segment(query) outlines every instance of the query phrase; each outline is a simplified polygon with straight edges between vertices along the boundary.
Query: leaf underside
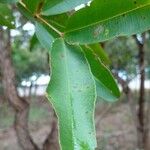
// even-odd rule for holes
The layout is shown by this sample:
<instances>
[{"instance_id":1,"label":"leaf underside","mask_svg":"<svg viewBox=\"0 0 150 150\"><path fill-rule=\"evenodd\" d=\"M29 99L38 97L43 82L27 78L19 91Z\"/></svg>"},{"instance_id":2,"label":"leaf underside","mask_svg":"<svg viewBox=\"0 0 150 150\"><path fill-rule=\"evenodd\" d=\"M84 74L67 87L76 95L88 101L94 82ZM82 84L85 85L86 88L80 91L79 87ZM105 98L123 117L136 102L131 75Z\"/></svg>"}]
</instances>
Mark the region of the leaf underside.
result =
<instances>
[{"instance_id":1,"label":"leaf underside","mask_svg":"<svg viewBox=\"0 0 150 150\"><path fill-rule=\"evenodd\" d=\"M52 104L55 110L58 117L60 134L60 143L63 150L94 150L96 146L95 132L94 123L94 110L95 106L96 92L95 83L90 70L87 62L79 46L75 46L69 45L62 40L64 39L58 39L54 42L51 54L51 63L52 71L51 80L47 89L48 99Z\"/></svg>"},{"instance_id":2,"label":"leaf underside","mask_svg":"<svg viewBox=\"0 0 150 150\"><path fill-rule=\"evenodd\" d=\"M35 27L35 32L38 39L42 46L49 51L50 51L51 47L52 47L52 43L54 42L55 37L56 36L52 35L52 30L50 33L48 30L47 26L44 25L38 22L36 22Z\"/></svg>"}]
</instances>

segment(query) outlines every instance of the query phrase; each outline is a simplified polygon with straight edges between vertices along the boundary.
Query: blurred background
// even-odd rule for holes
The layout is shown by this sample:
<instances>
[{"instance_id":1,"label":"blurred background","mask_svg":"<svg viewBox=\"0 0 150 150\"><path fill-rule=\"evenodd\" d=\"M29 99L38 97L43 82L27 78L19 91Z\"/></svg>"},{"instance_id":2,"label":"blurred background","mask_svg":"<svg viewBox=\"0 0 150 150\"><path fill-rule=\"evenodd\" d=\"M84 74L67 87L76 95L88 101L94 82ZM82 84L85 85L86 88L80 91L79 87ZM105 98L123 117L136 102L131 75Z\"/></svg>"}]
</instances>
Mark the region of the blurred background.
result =
<instances>
[{"instance_id":1,"label":"blurred background","mask_svg":"<svg viewBox=\"0 0 150 150\"><path fill-rule=\"evenodd\" d=\"M30 142L34 142L41 150L49 144L54 146L52 150L58 149L56 118L52 108L46 97L45 91L50 78L49 76L50 72L48 51L41 46L37 41L36 37L34 34L34 27L32 23L27 21L19 12L14 9L14 14L16 18L16 24L17 28L13 30L10 30L4 27L0 27L0 150L22 150L20 141L17 141L17 136L20 135L19 131L25 136L20 138L30 140ZM119 85L121 92L121 96L117 103L109 103L99 98L97 99L95 116L95 120L97 135L98 146L97 150L138 150L143 144L146 150L150 150L150 130L149 132L150 124L150 56L150 31L145 32L145 33L128 37L119 37L101 44L101 45L111 61L106 65L109 66L115 77ZM18 125L28 129L28 131L20 129ZM16 128L18 129L18 134L14 133ZM20 107L23 107L22 111L18 111ZM21 98L22 102L18 102Z\"/></svg>"}]
</instances>

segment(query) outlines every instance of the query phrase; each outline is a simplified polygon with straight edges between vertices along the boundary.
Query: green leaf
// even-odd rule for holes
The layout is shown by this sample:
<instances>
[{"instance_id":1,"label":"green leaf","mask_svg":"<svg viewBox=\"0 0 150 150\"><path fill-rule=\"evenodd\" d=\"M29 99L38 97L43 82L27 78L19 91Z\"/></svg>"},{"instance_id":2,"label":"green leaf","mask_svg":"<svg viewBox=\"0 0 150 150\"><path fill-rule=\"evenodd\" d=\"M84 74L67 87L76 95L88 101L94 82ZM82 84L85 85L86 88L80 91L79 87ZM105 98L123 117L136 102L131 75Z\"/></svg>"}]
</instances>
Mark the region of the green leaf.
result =
<instances>
[{"instance_id":1,"label":"green leaf","mask_svg":"<svg viewBox=\"0 0 150 150\"><path fill-rule=\"evenodd\" d=\"M55 110L58 117L59 122L60 138L60 143L63 150L94 150L96 146L96 142L94 124L94 119L93 121L96 94L95 83L91 72L88 64L82 52L80 47L75 45L69 45L62 40L64 39L57 39L53 45L51 56L52 74L50 83L47 90L48 98L52 104Z\"/></svg>"},{"instance_id":2,"label":"green leaf","mask_svg":"<svg viewBox=\"0 0 150 150\"><path fill-rule=\"evenodd\" d=\"M0 3L0 25L5 26L7 26L9 28L15 28L15 25L13 24L15 24L13 15L10 9L7 5L3 4Z\"/></svg>"},{"instance_id":3,"label":"green leaf","mask_svg":"<svg viewBox=\"0 0 150 150\"><path fill-rule=\"evenodd\" d=\"M33 22L35 21L35 19L32 13L30 12L23 6L19 3L17 3L18 10L23 14L21 15L23 15L29 20Z\"/></svg>"},{"instance_id":4,"label":"green leaf","mask_svg":"<svg viewBox=\"0 0 150 150\"><path fill-rule=\"evenodd\" d=\"M98 96L107 101L112 102L116 101L120 96L120 92L115 80L112 75L108 68L103 64L94 52L90 47L86 47L84 46L81 48L83 48L85 55L90 65L91 69L92 72L95 77L96 84L97 90L97 96Z\"/></svg>"},{"instance_id":5,"label":"green leaf","mask_svg":"<svg viewBox=\"0 0 150 150\"><path fill-rule=\"evenodd\" d=\"M150 29L150 0L98 0L94 0L90 7L87 7L77 12L71 17L70 18L67 29L66 28L66 33L65 37L68 42L73 43L78 43L83 44L88 43L95 43L105 41L118 36L128 36L134 34L143 32L149 29Z\"/></svg>"},{"instance_id":6,"label":"green leaf","mask_svg":"<svg viewBox=\"0 0 150 150\"><path fill-rule=\"evenodd\" d=\"M0 0L0 3L10 3L10 4L18 2L18 0Z\"/></svg>"},{"instance_id":7,"label":"green leaf","mask_svg":"<svg viewBox=\"0 0 150 150\"><path fill-rule=\"evenodd\" d=\"M55 38L59 37L58 36L55 32L54 34L54 31L53 31L47 27L48 26L42 24L38 22L36 22L35 25L35 29L36 35L39 41L43 47L50 51L51 49L52 43L54 42Z\"/></svg>"},{"instance_id":8,"label":"green leaf","mask_svg":"<svg viewBox=\"0 0 150 150\"><path fill-rule=\"evenodd\" d=\"M29 48L31 52L35 47L37 47L35 46L39 44L38 38L37 40L36 34L34 34L31 39L30 42L30 48Z\"/></svg>"},{"instance_id":9,"label":"green leaf","mask_svg":"<svg viewBox=\"0 0 150 150\"><path fill-rule=\"evenodd\" d=\"M42 16L43 20L44 19L50 24L59 30L59 31L64 32L67 25L67 23L69 16L68 17L67 13L63 13L65 14L61 14L52 16Z\"/></svg>"},{"instance_id":10,"label":"green leaf","mask_svg":"<svg viewBox=\"0 0 150 150\"><path fill-rule=\"evenodd\" d=\"M110 62L109 58L107 54L104 50L99 43L95 44L88 45L93 51L100 59L103 63L107 65L107 64L111 63Z\"/></svg>"},{"instance_id":11,"label":"green leaf","mask_svg":"<svg viewBox=\"0 0 150 150\"><path fill-rule=\"evenodd\" d=\"M39 13L40 13L41 10L43 6L44 2L44 0L24 0L23 2L26 6L29 11L34 14Z\"/></svg>"},{"instance_id":12,"label":"green leaf","mask_svg":"<svg viewBox=\"0 0 150 150\"><path fill-rule=\"evenodd\" d=\"M42 14L45 15L54 15L59 14L73 10L74 8L82 4L85 4L91 0L49 0L51 1L47 0L44 5L43 7L43 11Z\"/></svg>"}]
</instances>

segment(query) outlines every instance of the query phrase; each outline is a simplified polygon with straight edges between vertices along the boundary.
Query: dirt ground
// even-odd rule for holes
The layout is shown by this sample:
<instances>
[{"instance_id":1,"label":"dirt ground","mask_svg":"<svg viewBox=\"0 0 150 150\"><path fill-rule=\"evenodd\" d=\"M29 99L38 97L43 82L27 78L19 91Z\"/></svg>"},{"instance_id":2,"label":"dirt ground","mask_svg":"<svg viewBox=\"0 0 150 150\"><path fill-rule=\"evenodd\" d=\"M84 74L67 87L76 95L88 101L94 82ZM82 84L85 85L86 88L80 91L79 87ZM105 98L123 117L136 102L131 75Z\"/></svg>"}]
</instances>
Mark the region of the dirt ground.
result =
<instances>
[{"instance_id":1,"label":"dirt ground","mask_svg":"<svg viewBox=\"0 0 150 150\"><path fill-rule=\"evenodd\" d=\"M97 134L98 147L97 150L136 150L136 131L129 106L125 103L114 104L102 103L102 102L97 104L95 116L95 122L96 126ZM44 140L50 131L51 117L52 119L53 113L51 107L48 107L47 102L46 104L42 97L38 99L38 101L35 97L32 103L30 115L29 120L29 126L31 134L35 142L38 143L39 147L41 147ZM7 115L3 116L1 111L0 124L0 150L21 150L21 149L18 145L15 133L13 127L13 120L9 119L9 122L5 121L5 124L2 120L6 117L9 116L9 112L5 111ZM14 117L12 115L10 118Z\"/></svg>"}]
</instances>

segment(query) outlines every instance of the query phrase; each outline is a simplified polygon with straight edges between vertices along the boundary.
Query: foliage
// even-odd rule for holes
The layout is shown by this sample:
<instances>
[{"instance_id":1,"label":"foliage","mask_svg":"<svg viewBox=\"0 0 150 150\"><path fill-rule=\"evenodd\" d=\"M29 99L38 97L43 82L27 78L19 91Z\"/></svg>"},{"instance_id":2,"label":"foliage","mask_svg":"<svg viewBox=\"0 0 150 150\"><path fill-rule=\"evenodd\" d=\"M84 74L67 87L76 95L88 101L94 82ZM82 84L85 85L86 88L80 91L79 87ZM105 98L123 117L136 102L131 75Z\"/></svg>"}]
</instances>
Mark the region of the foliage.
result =
<instances>
[{"instance_id":1,"label":"foliage","mask_svg":"<svg viewBox=\"0 0 150 150\"><path fill-rule=\"evenodd\" d=\"M14 28L14 19L12 14L11 11L8 6L5 5L0 3L0 11L1 9L0 14L0 19L1 17L0 21L0 25L7 26L10 28Z\"/></svg>"},{"instance_id":2,"label":"foliage","mask_svg":"<svg viewBox=\"0 0 150 150\"><path fill-rule=\"evenodd\" d=\"M125 0L93 0L89 7L86 3L90 0L54 0L50 1L46 0L25 0L23 1L19 1L17 5L20 12L35 24L36 35L41 44L47 49L51 58L50 66L52 67L51 80L47 89L47 96L50 102L52 103L57 115L59 121L60 137L61 148L65 150L69 148L69 150L79 149L84 150L94 150L96 147L95 131L93 117L95 102L97 95L108 101L115 101L120 95L120 93L116 83L111 73L106 66L107 64L107 56L100 46L92 46L88 44L98 43L118 36L131 35L137 33L144 32L150 28L150 0L135 0L133 1L129 0L123 1ZM84 8L74 12L75 7L81 4L85 4ZM1 25L12 27L5 22L3 18L0 19ZM22 54L26 60L29 57ZM20 59L17 55L15 59ZM7 5L4 6L8 9ZM36 43L34 39L34 43Z\"/></svg>"},{"instance_id":3,"label":"foliage","mask_svg":"<svg viewBox=\"0 0 150 150\"><path fill-rule=\"evenodd\" d=\"M37 44L37 40L36 36L31 37L29 31L26 31L21 28L19 28L15 30L17 31L15 32L20 33L19 34L12 37L12 54L13 62L16 73L16 78L17 84L20 84L22 80L26 79L26 80L33 75L40 76L38 75L45 74L49 74L48 58L48 54L47 51L44 50L38 42ZM35 44L32 45L30 44L31 42ZM32 40L35 38L35 41ZM17 18L20 19L22 18ZM20 22L22 22L21 20ZM23 21L24 23L24 20Z\"/></svg>"},{"instance_id":4,"label":"foliage","mask_svg":"<svg viewBox=\"0 0 150 150\"><path fill-rule=\"evenodd\" d=\"M38 76L43 73L47 74L49 73L48 68L47 54L44 50L40 49L38 49L35 51L30 52L29 50L23 49L17 49L17 48L13 50L13 60L16 71L16 74L18 83L19 83L23 80L21 79L26 79L34 74L36 74Z\"/></svg>"},{"instance_id":5,"label":"foliage","mask_svg":"<svg viewBox=\"0 0 150 150\"><path fill-rule=\"evenodd\" d=\"M117 38L110 40L106 42L105 43L105 49L109 55L109 56L111 59L111 69L115 71L113 72L121 72L124 77L130 79L128 80L132 79L133 76L136 76L137 72L138 56L138 49L134 39L131 37L121 37Z\"/></svg>"}]
</instances>

